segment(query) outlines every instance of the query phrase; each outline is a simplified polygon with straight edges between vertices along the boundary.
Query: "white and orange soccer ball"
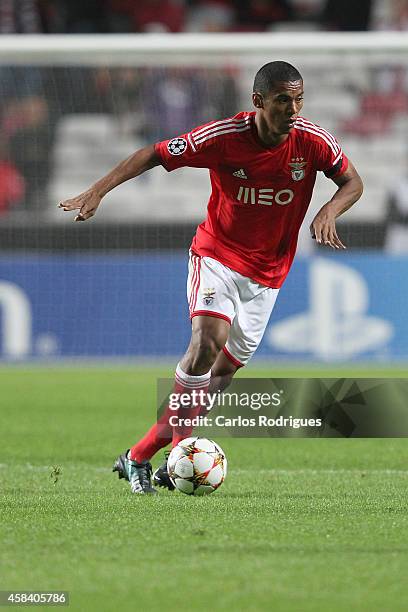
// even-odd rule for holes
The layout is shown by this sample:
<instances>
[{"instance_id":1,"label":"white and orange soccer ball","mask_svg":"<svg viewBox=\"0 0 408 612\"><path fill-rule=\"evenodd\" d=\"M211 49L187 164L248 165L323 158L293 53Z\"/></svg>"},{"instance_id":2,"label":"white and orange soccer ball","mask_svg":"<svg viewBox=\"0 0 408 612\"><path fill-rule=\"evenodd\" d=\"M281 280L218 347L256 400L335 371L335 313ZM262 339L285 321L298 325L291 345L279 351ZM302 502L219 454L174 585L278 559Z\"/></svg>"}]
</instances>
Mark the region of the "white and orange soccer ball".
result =
<instances>
[{"instance_id":1,"label":"white and orange soccer ball","mask_svg":"<svg viewBox=\"0 0 408 612\"><path fill-rule=\"evenodd\" d=\"M219 445L213 441L205 438L195 437L189 437L178 443L172 450L168 458L167 465L168 473L177 490L189 495L202 496L213 492L224 482L227 472L227 460L225 454Z\"/></svg>"}]
</instances>

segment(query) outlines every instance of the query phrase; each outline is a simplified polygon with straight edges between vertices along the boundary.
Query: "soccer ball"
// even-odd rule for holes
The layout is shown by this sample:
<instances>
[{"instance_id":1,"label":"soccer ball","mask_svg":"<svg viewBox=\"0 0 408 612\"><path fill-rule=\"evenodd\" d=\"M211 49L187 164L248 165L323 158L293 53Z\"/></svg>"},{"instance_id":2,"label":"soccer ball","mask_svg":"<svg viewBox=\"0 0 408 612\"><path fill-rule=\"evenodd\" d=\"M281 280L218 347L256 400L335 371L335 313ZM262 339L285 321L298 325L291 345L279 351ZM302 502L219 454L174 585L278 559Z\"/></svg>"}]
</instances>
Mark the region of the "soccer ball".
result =
<instances>
[{"instance_id":1,"label":"soccer ball","mask_svg":"<svg viewBox=\"0 0 408 612\"><path fill-rule=\"evenodd\" d=\"M195 437L189 437L178 443L172 450L168 458L167 467L168 473L176 489L186 494L200 496L211 493L217 489L223 482L226 476L227 470L227 459L221 447L213 441L205 438Z\"/></svg>"}]
</instances>

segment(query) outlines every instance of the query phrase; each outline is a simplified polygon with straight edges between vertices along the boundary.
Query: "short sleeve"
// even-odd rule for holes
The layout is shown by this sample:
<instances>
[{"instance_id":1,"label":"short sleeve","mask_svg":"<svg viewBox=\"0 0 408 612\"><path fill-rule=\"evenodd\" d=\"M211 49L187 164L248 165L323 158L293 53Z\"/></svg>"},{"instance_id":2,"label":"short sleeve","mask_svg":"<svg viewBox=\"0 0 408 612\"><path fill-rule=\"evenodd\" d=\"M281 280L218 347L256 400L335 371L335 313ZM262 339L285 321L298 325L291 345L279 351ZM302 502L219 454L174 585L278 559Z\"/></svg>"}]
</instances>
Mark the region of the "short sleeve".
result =
<instances>
[{"instance_id":1,"label":"short sleeve","mask_svg":"<svg viewBox=\"0 0 408 612\"><path fill-rule=\"evenodd\" d=\"M211 168L219 164L222 156L222 140L213 135L212 128L212 123L195 128L190 132L171 139L156 143L155 148L156 153L160 159L163 166L167 171L171 171L181 167Z\"/></svg>"},{"instance_id":2,"label":"short sleeve","mask_svg":"<svg viewBox=\"0 0 408 612\"><path fill-rule=\"evenodd\" d=\"M316 169L324 172L325 175L329 178L335 178L346 172L348 165L348 160L336 138L325 130L319 129L319 137L316 143L315 159Z\"/></svg>"}]
</instances>

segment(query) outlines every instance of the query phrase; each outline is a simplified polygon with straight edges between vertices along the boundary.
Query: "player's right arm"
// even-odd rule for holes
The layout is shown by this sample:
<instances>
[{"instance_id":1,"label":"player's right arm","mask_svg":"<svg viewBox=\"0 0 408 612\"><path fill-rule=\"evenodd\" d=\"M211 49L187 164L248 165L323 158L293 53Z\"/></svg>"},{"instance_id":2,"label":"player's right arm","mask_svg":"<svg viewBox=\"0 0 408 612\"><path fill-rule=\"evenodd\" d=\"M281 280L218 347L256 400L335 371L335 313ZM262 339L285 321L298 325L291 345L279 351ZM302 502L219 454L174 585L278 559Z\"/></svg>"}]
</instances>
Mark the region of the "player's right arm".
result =
<instances>
[{"instance_id":1,"label":"player's right arm","mask_svg":"<svg viewBox=\"0 0 408 612\"><path fill-rule=\"evenodd\" d=\"M58 206L65 211L79 210L79 213L75 216L75 221L84 221L94 216L99 205L103 197L114 188L123 183L142 174L148 170L162 163L160 158L156 153L154 145L149 145L135 152L129 157L121 162L106 175L100 179L86 191L73 198L60 202Z\"/></svg>"},{"instance_id":2,"label":"player's right arm","mask_svg":"<svg viewBox=\"0 0 408 612\"><path fill-rule=\"evenodd\" d=\"M158 165L162 165L168 172L185 166L210 168L219 163L222 149L220 135L249 128L248 119L238 120L234 119L212 122L194 129L189 133L145 147L136 152L117 166L83 193L73 198L60 202L58 206L65 211L80 210L74 221L85 221L94 215L103 197L110 191L127 180L137 177L146 171Z\"/></svg>"}]
</instances>

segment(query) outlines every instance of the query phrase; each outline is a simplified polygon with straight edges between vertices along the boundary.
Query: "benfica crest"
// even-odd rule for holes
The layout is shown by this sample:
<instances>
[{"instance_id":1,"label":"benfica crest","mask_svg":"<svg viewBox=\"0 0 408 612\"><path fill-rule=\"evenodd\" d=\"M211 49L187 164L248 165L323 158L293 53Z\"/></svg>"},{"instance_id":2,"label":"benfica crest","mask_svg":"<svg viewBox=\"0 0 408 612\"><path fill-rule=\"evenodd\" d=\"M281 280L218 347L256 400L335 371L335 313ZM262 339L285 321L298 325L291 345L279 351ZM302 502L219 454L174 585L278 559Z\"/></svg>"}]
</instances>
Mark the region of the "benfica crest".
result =
<instances>
[{"instance_id":1,"label":"benfica crest","mask_svg":"<svg viewBox=\"0 0 408 612\"><path fill-rule=\"evenodd\" d=\"M215 289L211 288L206 288L202 290L203 300L204 305L208 306L212 304L214 300L215 294Z\"/></svg>"},{"instance_id":2,"label":"benfica crest","mask_svg":"<svg viewBox=\"0 0 408 612\"><path fill-rule=\"evenodd\" d=\"M305 175L305 167L308 163L304 161L302 157L298 158L292 158L292 163L289 163L289 167L290 166L292 170L291 171L292 179L295 181L299 181L303 179Z\"/></svg>"}]
</instances>

